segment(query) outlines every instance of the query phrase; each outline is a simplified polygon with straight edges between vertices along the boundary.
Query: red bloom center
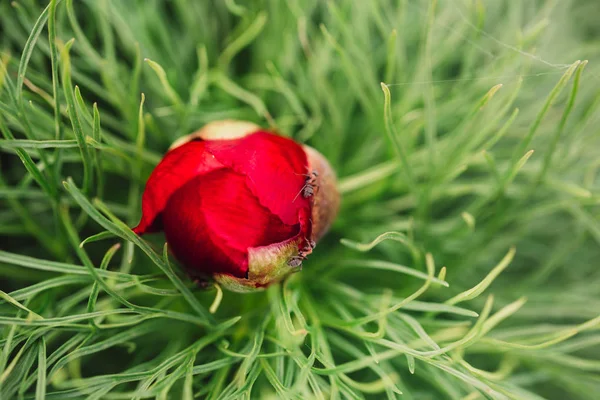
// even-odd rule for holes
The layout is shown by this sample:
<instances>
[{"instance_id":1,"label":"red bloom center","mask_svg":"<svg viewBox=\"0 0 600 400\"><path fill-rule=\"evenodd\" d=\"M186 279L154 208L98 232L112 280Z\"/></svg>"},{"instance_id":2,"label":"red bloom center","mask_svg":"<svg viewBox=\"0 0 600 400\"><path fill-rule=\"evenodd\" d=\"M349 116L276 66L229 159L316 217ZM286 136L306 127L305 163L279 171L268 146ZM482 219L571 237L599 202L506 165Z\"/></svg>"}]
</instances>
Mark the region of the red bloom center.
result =
<instances>
[{"instance_id":1,"label":"red bloom center","mask_svg":"<svg viewBox=\"0 0 600 400\"><path fill-rule=\"evenodd\" d=\"M163 229L173 254L184 264L195 271L206 273L228 273L238 277L246 277L248 270L248 249L270 245L301 237L300 247L305 246L311 235L311 199L300 194L305 184L308 168L306 155L302 147L293 141L270 133L260 131L239 139L196 141L189 142L168 152L150 176L142 200L143 215L139 225L133 230L139 234Z\"/></svg>"}]
</instances>

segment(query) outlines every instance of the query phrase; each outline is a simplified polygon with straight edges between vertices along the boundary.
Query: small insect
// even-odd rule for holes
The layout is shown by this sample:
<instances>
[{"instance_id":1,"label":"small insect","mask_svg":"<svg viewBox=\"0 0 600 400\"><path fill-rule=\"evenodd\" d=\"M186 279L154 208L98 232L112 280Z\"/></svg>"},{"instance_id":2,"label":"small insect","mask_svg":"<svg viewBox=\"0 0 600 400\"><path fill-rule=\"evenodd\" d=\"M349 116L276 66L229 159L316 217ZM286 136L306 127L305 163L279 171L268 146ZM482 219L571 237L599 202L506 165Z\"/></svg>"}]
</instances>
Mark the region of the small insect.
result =
<instances>
[{"instance_id":1,"label":"small insect","mask_svg":"<svg viewBox=\"0 0 600 400\"><path fill-rule=\"evenodd\" d=\"M312 251L316 246L316 241L306 239L306 245L299 251L297 256L294 256L289 259L287 263L290 267L294 268L302 266L303 259L304 261L308 255L312 253Z\"/></svg>"},{"instance_id":2,"label":"small insect","mask_svg":"<svg viewBox=\"0 0 600 400\"><path fill-rule=\"evenodd\" d=\"M307 244L306 245L299 253L300 254L307 255L311 253L312 251L316 246L316 245L315 241L311 240L307 240Z\"/></svg>"},{"instance_id":3,"label":"small insect","mask_svg":"<svg viewBox=\"0 0 600 400\"><path fill-rule=\"evenodd\" d=\"M306 243L306 245L298 252L299 256L303 258L304 259L310 254L311 254L313 250L316 246L316 242L312 240L305 239Z\"/></svg>"},{"instance_id":4,"label":"small insect","mask_svg":"<svg viewBox=\"0 0 600 400\"><path fill-rule=\"evenodd\" d=\"M306 198L313 196L318 188L317 181L318 174L317 171L313 171L309 174L303 174L306 178L304 186L295 197L294 202L301 193L304 198Z\"/></svg>"},{"instance_id":5,"label":"small insect","mask_svg":"<svg viewBox=\"0 0 600 400\"><path fill-rule=\"evenodd\" d=\"M303 198L307 198L314 195L315 189L316 188L318 188L317 181L318 174L316 171L312 171L312 173L307 177L306 182L303 188L302 192Z\"/></svg>"},{"instance_id":6,"label":"small insect","mask_svg":"<svg viewBox=\"0 0 600 400\"><path fill-rule=\"evenodd\" d=\"M293 268L297 268L302 266L302 263L305 257L298 255L299 256L294 256L289 259L287 263L287 265Z\"/></svg>"}]
</instances>

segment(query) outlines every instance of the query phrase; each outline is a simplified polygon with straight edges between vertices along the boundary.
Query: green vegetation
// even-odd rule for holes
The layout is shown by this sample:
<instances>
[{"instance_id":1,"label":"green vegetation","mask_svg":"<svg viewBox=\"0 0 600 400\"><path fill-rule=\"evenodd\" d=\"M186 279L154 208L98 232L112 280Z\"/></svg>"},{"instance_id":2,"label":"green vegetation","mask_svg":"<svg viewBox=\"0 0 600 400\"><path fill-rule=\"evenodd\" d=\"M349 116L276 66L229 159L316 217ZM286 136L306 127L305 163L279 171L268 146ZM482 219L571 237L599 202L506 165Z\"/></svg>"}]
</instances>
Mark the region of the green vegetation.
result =
<instances>
[{"instance_id":1,"label":"green vegetation","mask_svg":"<svg viewBox=\"0 0 600 400\"><path fill-rule=\"evenodd\" d=\"M0 399L236 399L240 398L319 399L596 399L600 390L600 134L600 51L599 10L594 1L380 1L260 0L256 1L130 0L19 0L0 4ZM315 147L329 158L339 174L343 205L335 225L298 274L264 292L242 295L194 285L169 256L160 234L142 240L128 229L139 221L141 193L146 179L172 141L210 121L227 118L250 120Z\"/></svg>"}]
</instances>

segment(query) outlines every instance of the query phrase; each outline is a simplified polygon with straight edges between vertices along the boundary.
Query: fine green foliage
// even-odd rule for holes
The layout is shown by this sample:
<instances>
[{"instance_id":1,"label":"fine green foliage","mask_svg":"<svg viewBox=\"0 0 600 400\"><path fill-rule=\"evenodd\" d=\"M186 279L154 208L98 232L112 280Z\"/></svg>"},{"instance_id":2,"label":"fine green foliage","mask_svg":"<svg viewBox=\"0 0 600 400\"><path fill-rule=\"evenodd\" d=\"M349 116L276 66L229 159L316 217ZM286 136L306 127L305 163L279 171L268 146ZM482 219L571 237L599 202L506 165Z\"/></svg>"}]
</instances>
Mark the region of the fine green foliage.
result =
<instances>
[{"instance_id":1,"label":"fine green foliage","mask_svg":"<svg viewBox=\"0 0 600 400\"><path fill-rule=\"evenodd\" d=\"M592 1L335 1L51 0L20 0L0 4L0 399L364 399L597 399L600 388L600 163L600 73L599 10ZM335 225L297 274L263 292L244 295L196 286L170 257L161 234L140 238L129 229L140 219L140 200L145 181L171 142L208 122L227 118L250 120L315 147L328 157L338 174L343 203Z\"/></svg>"}]
</instances>

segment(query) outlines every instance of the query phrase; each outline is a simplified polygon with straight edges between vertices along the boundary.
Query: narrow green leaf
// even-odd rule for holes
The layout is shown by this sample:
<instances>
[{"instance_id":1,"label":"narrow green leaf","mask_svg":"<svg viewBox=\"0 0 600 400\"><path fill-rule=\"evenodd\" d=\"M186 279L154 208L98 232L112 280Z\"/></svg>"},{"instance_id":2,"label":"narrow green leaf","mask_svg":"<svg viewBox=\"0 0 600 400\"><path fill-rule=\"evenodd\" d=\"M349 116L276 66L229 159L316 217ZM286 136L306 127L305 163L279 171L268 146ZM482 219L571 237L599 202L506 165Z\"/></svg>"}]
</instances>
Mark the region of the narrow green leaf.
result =
<instances>
[{"instance_id":1,"label":"narrow green leaf","mask_svg":"<svg viewBox=\"0 0 600 400\"><path fill-rule=\"evenodd\" d=\"M426 280L429 279L427 274L412 268L398 264L380 260L348 260L341 263L340 268L332 268L330 273L339 272L349 267L385 270L392 271L412 276L417 278ZM446 282L437 278L431 278L432 283L437 283L448 288L449 284Z\"/></svg>"},{"instance_id":2,"label":"narrow green leaf","mask_svg":"<svg viewBox=\"0 0 600 400\"><path fill-rule=\"evenodd\" d=\"M494 280L512 261L516 252L516 250L513 246L504 257L490 272L481 282L472 288L457 295L445 302L448 305L453 305L465 301L471 300L475 298L485 291Z\"/></svg>"},{"instance_id":3,"label":"narrow green leaf","mask_svg":"<svg viewBox=\"0 0 600 400\"><path fill-rule=\"evenodd\" d=\"M99 280L102 279L98 276L98 280L94 282L88 302L87 307L87 312L89 313L94 311L99 292L100 287ZM120 248L120 244L118 243L109 248L101 261L100 270L107 270L109 264L114 255Z\"/></svg>"},{"instance_id":4,"label":"narrow green leaf","mask_svg":"<svg viewBox=\"0 0 600 400\"><path fill-rule=\"evenodd\" d=\"M28 65L36 44L48 18L49 6L47 6L42 12L38 18L25 44L20 62L17 76L16 93L16 97L21 103L23 98L22 91L23 84Z\"/></svg>"},{"instance_id":5,"label":"narrow green leaf","mask_svg":"<svg viewBox=\"0 0 600 400\"><path fill-rule=\"evenodd\" d=\"M191 107L194 108L198 105L202 97L206 91L208 84L208 72L209 67L208 62L208 56L206 46L202 46L197 48L198 69L195 75L195 77L190 89L190 97L189 102Z\"/></svg>"},{"instance_id":6,"label":"narrow green leaf","mask_svg":"<svg viewBox=\"0 0 600 400\"><path fill-rule=\"evenodd\" d=\"M0 290L0 299L1 299L24 311L28 313L31 318L38 319L42 319L44 318L33 311L24 306L2 290Z\"/></svg>"},{"instance_id":7,"label":"narrow green leaf","mask_svg":"<svg viewBox=\"0 0 600 400\"><path fill-rule=\"evenodd\" d=\"M56 42L56 9L57 5L60 0L51 0L49 6L48 32L49 38L50 54L53 97L54 122L55 138L56 140L60 140L64 138L64 134L61 128L60 119L61 121L60 102L59 96L60 84L58 70L59 57Z\"/></svg>"},{"instance_id":8,"label":"narrow green leaf","mask_svg":"<svg viewBox=\"0 0 600 400\"><path fill-rule=\"evenodd\" d=\"M222 69L226 68L234 57L245 47L253 41L260 33L263 29L267 21L267 15L264 11L258 13L255 17L250 20L251 22L247 29L240 33L238 37L231 41L227 47L221 52L219 59L219 63Z\"/></svg>"},{"instance_id":9,"label":"narrow green leaf","mask_svg":"<svg viewBox=\"0 0 600 400\"><path fill-rule=\"evenodd\" d=\"M74 42L72 38L69 42L67 42L61 52L62 68L62 75L63 91L67 102L68 112L78 145L83 159L84 177L83 189L85 193L90 193L93 181L93 167L90 156L85 134L80 121L75 102L71 77L70 49Z\"/></svg>"},{"instance_id":10,"label":"narrow green leaf","mask_svg":"<svg viewBox=\"0 0 600 400\"><path fill-rule=\"evenodd\" d=\"M39 342L38 361L38 372L36 390L36 400L46 400L46 385L47 387L46 378L46 341L43 335Z\"/></svg>"},{"instance_id":11,"label":"narrow green leaf","mask_svg":"<svg viewBox=\"0 0 600 400\"><path fill-rule=\"evenodd\" d=\"M580 83L580 79L584 69L588 62L589 61L585 60L578 65L575 73L573 85L571 92L560 121L556 128L554 133L550 139L550 147L545 153L541 168L535 181L539 183L543 181L551 164L552 158L565 128L566 124L573 109L577 96Z\"/></svg>"},{"instance_id":12,"label":"narrow green leaf","mask_svg":"<svg viewBox=\"0 0 600 400\"><path fill-rule=\"evenodd\" d=\"M258 115L265 118L269 125L273 127L275 126L275 122L261 98L241 87L222 73L215 73L212 77L211 81L218 87L227 93L252 107Z\"/></svg>"},{"instance_id":13,"label":"narrow green leaf","mask_svg":"<svg viewBox=\"0 0 600 400\"><path fill-rule=\"evenodd\" d=\"M207 324L211 323L213 319L206 309L180 279L171 269L169 265L155 253L150 246L121 221L116 218L98 199L95 203L101 206L104 213L110 216L110 220L103 216L87 199L76 187L70 177L68 181L64 182L64 186L74 199L89 216L106 229L116 235L137 245L163 272L183 295L186 300L190 305Z\"/></svg>"},{"instance_id":14,"label":"narrow green leaf","mask_svg":"<svg viewBox=\"0 0 600 400\"><path fill-rule=\"evenodd\" d=\"M384 95L384 109L385 131L392 145L403 168L403 172L407 180L407 183L410 188L415 188L415 183L414 176L404 147L399 138L399 136L395 128L393 121L391 106L391 94L388 86L382 82L381 85Z\"/></svg>"},{"instance_id":15,"label":"narrow green leaf","mask_svg":"<svg viewBox=\"0 0 600 400\"><path fill-rule=\"evenodd\" d=\"M156 74L167 96L174 105L181 108L182 102L179 96L170 84L167 77L166 73L162 67L157 63L147 58L143 60L152 68L152 69Z\"/></svg>"},{"instance_id":16,"label":"narrow green leaf","mask_svg":"<svg viewBox=\"0 0 600 400\"><path fill-rule=\"evenodd\" d=\"M41 149L54 148L77 148L78 144L76 140L39 140L17 139L0 139L0 147L3 148Z\"/></svg>"},{"instance_id":17,"label":"narrow green leaf","mask_svg":"<svg viewBox=\"0 0 600 400\"><path fill-rule=\"evenodd\" d=\"M342 244L350 248L352 248L361 252L368 252L380 243L386 240L391 240L399 242L406 246L410 251L412 255L414 260L418 262L421 258L421 254L413 242L405 234L398 232L387 232L380 235L372 241L368 243L360 243L344 238L340 240Z\"/></svg>"},{"instance_id":18,"label":"narrow green leaf","mask_svg":"<svg viewBox=\"0 0 600 400\"><path fill-rule=\"evenodd\" d=\"M513 176L516 174L515 170L517 170L518 161L517 157L520 157L525 151L530 144L549 108L553 105L557 98L564 88L575 71L581 63L581 61L577 61L571 65L563 75L551 92L542 108L536 117L527 134L515 149L513 153L512 166L506 173L505 182L509 176Z\"/></svg>"},{"instance_id":19,"label":"narrow green leaf","mask_svg":"<svg viewBox=\"0 0 600 400\"><path fill-rule=\"evenodd\" d=\"M18 147L16 151L23 164L29 173L38 184L51 198L55 198L57 194L57 190L42 173L33 160L30 155ZM6 125L1 115L0 116L0 129L7 142L10 141L15 140L14 137Z\"/></svg>"},{"instance_id":20,"label":"narrow green leaf","mask_svg":"<svg viewBox=\"0 0 600 400\"><path fill-rule=\"evenodd\" d=\"M114 238L115 234L111 232L107 231L104 231L97 234L90 236L82 241L79 246L82 247L86 244L90 243L104 240Z\"/></svg>"}]
</instances>

